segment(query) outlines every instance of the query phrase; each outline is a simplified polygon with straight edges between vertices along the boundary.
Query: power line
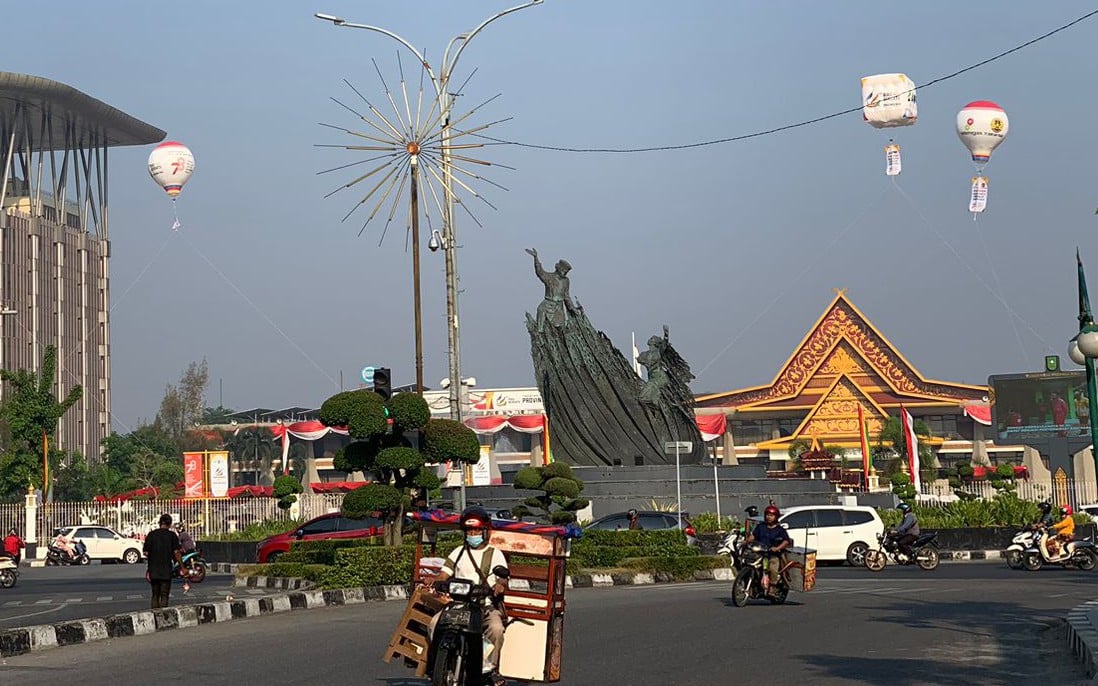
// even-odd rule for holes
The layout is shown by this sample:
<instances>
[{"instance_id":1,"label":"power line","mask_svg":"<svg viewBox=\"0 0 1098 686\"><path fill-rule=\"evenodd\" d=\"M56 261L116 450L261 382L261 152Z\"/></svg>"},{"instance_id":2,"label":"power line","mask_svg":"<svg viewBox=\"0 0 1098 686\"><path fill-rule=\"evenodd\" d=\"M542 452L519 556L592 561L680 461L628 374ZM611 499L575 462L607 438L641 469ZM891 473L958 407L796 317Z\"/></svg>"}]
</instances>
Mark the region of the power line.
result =
<instances>
[{"instance_id":1,"label":"power line","mask_svg":"<svg viewBox=\"0 0 1098 686\"><path fill-rule=\"evenodd\" d=\"M632 148L583 148L543 145L500 139L485 135L471 134L479 138L501 144L541 150L577 153L636 153L680 150L703 147L746 140L807 126L838 117L862 111L860 106L794 123L742 135L685 144ZM1096 9L1044 34L984 60L917 86L916 89L923 89L954 78L968 72L979 68L1044 40L1098 14Z\"/></svg>"}]
</instances>

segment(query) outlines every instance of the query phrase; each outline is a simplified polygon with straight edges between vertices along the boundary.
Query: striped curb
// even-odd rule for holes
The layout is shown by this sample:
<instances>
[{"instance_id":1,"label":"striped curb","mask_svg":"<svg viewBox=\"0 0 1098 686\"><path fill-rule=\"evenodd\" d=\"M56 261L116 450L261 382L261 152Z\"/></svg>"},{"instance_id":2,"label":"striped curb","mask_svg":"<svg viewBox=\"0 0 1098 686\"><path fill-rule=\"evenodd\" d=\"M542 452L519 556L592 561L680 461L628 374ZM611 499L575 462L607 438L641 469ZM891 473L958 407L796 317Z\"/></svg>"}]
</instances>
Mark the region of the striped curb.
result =
<instances>
[{"instance_id":1,"label":"striped curb","mask_svg":"<svg viewBox=\"0 0 1098 686\"><path fill-rule=\"evenodd\" d=\"M1098 655L1098 630L1090 621L1090 613L1098 609L1098 600L1092 600L1073 609L1067 616L1067 638L1068 646L1077 661L1083 664L1088 679L1094 680L1098 674L1098 665L1096 665L1096 655Z\"/></svg>"}]
</instances>

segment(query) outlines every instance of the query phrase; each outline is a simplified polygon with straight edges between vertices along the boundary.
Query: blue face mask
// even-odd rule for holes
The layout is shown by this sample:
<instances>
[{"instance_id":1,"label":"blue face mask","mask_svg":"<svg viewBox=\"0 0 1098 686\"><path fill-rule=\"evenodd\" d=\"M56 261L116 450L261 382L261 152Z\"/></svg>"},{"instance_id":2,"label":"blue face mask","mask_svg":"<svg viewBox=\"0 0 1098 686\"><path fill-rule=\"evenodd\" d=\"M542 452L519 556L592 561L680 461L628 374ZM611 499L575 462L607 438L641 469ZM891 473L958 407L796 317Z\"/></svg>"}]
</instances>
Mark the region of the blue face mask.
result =
<instances>
[{"instance_id":1,"label":"blue face mask","mask_svg":"<svg viewBox=\"0 0 1098 686\"><path fill-rule=\"evenodd\" d=\"M466 537L467 544L471 547L476 548L480 546L484 543L484 537L481 535L470 535Z\"/></svg>"}]
</instances>

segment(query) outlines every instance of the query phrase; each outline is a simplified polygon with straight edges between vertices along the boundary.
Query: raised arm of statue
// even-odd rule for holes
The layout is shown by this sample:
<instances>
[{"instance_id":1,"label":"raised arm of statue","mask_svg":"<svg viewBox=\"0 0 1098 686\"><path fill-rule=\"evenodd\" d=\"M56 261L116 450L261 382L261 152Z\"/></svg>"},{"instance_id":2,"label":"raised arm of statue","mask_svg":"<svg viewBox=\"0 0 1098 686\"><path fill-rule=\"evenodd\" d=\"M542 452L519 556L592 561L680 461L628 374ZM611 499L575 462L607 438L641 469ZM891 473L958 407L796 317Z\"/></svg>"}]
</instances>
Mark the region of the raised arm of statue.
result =
<instances>
[{"instance_id":1,"label":"raised arm of statue","mask_svg":"<svg viewBox=\"0 0 1098 686\"><path fill-rule=\"evenodd\" d=\"M540 280L545 281L545 272L541 263L536 249L526 249L525 252L532 256L534 260L535 274Z\"/></svg>"}]
</instances>

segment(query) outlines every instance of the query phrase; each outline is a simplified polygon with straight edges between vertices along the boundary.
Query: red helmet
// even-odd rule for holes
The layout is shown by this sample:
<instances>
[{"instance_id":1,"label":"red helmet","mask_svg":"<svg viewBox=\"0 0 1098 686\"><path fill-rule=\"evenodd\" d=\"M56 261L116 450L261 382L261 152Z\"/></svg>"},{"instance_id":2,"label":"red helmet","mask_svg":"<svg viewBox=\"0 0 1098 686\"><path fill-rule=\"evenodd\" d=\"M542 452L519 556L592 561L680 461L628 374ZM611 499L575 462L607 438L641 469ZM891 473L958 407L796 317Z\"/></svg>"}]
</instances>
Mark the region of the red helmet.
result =
<instances>
[{"instance_id":1,"label":"red helmet","mask_svg":"<svg viewBox=\"0 0 1098 686\"><path fill-rule=\"evenodd\" d=\"M1065 505L1060 508L1060 512L1062 516L1070 516L1074 513L1070 505Z\"/></svg>"},{"instance_id":2,"label":"red helmet","mask_svg":"<svg viewBox=\"0 0 1098 686\"><path fill-rule=\"evenodd\" d=\"M461 513L460 524L462 530L477 529L491 529L491 519L488 513L483 507L477 506L469 506Z\"/></svg>"},{"instance_id":3,"label":"red helmet","mask_svg":"<svg viewBox=\"0 0 1098 686\"><path fill-rule=\"evenodd\" d=\"M780 511L778 507L774 505L770 505L765 508L764 512L764 516L772 514L776 517L780 517Z\"/></svg>"}]
</instances>

